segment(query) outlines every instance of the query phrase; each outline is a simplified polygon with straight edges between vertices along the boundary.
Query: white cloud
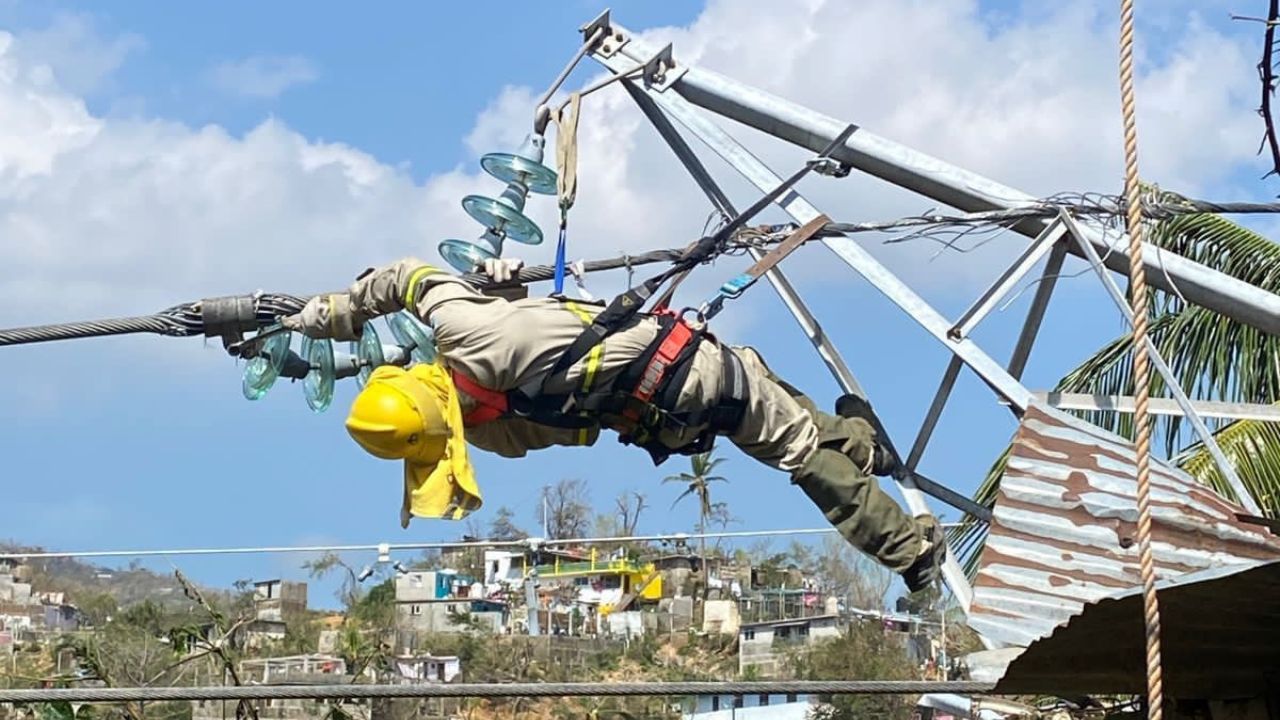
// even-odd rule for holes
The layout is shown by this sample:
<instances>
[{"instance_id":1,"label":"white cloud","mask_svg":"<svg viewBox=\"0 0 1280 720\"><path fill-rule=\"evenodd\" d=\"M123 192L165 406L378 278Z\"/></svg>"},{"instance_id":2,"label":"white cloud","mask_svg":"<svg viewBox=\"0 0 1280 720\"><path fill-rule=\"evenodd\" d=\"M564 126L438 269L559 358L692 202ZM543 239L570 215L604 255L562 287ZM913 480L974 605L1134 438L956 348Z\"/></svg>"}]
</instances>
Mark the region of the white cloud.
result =
<instances>
[{"instance_id":1,"label":"white cloud","mask_svg":"<svg viewBox=\"0 0 1280 720\"><path fill-rule=\"evenodd\" d=\"M226 93L254 98L274 98L291 88L313 82L318 78L318 71L313 62L305 57L295 55L285 56L260 55L239 60L220 63L210 71L209 79L215 87Z\"/></svg>"},{"instance_id":2,"label":"white cloud","mask_svg":"<svg viewBox=\"0 0 1280 720\"><path fill-rule=\"evenodd\" d=\"M409 253L433 259L440 238L476 236L479 229L458 207L463 194L501 190L474 162L417 183L405 172L344 144L311 141L273 119L238 138L215 126L193 128L167 121L93 116L79 96L17 51L18 43L0 42L0 253L8 263L0 284L0 325L145 312L185 299L264 288L301 293L345 286L359 269ZM707 66L1037 194L1072 189L1115 191L1121 184L1113 22L1090 2L1076 2L991 26L971 2L810 2L756 5L744 13L740 3L714 2L690 28L654 30L650 35L674 42L677 58ZM1188 192L1205 191L1253 157L1256 137L1251 49L1193 21L1162 36L1162 58L1145 60L1139 84L1144 171L1148 178ZM580 133L580 191L570 224L573 257L590 257L681 245L701 233L709 206L624 93L616 87L586 98ZM806 191L836 218L854 220L883 219L922 210L933 204L866 178L806 180ZM991 261L1020 243L1012 241L973 258L919 262L929 246L874 248L909 279L952 288L992 274ZM473 153L512 149L531 125L533 92L514 86L501 91L464 141ZM242 92L270 95L311 73L306 61L262 64L252 60L230 66L225 81ZM806 155L744 131L748 144L785 174ZM819 279L833 270L824 253L799 253L788 264ZM527 209L550 235L555 226L555 202L538 196ZM754 195L715 162L709 163L745 205ZM552 258L552 237L542 247L510 249L532 263Z\"/></svg>"},{"instance_id":3,"label":"white cloud","mask_svg":"<svg viewBox=\"0 0 1280 720\"><path fill-rule=\"evenodd\" d=\"M141 36L128 32L108 39L100 33L90 15L62 13L55 16L49 27L39 30L24 32L19 40L11 49L12 54L23 62L31 72L40 73L47 71L61 87L78 94L95 94L107 88L111 76L126 60L130 55L145 49L146 44Z\"/></svg>"}]
</instances>

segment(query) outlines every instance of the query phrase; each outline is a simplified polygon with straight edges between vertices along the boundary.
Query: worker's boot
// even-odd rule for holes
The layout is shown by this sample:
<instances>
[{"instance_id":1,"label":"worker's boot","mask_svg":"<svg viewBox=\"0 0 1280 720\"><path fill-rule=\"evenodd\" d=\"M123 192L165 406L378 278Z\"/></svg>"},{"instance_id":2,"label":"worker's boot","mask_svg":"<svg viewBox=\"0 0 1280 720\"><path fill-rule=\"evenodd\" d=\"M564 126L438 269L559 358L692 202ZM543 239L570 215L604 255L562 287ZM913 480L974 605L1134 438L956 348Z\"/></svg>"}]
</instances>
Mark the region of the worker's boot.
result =
<instances>
[{"instance_id":1,"label":"worker's boot","mask_svg":"<svg viewBox=\"0 0 1280 720\"><path fill-rule=\"evenodd\" d=\"M867 400L856 395L847 394L838 398L835 405L836 415L851 421L863 421L870 429L870 436L867 440L872 449L870 464L871 473L878 476L890 476L899 468L901 461L888 441L887 435L883 425Z\"/></svg>"},{"instance_id":2,"label":"worker's boot","mask_svg":"<svg viewBox=\"0 0 1280 720\"><path fill-rule=\"evenodd\" d=\"M908 515L881 489L877 480L868 474L847 454L836 447L820 446L792 476L793 483L799 486L848 542L877 559L882 564L900 574L908 571L920 559L921 530L916 521Z\"/></svg>"},{"instance_id":3,"label":"worker's boot","mask_svg":"<svg viewBox=\"0 0 1280 720\"><path fill-rule=\"evenodd\" d=\"M902 573L904 581L912 593L918 592L935 584L940 579L942 566L945 560L947 547L941 526L932 515L922 515L915 518L920 534L921 542L918 554L914 562Z\"/></svg>"}]
</instances>

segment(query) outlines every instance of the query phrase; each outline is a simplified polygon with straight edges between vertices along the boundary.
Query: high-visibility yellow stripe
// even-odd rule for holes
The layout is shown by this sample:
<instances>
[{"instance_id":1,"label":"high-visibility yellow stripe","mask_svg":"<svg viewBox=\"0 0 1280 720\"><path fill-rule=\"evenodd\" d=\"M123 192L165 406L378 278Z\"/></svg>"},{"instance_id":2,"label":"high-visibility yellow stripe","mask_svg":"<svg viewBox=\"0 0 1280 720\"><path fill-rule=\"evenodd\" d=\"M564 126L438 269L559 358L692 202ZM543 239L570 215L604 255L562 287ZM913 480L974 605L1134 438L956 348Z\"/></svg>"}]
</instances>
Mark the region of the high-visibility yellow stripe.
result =
<instances>
[{"instance_id":1,"label":"high-visibility yellow stripe","mask_svg":"<svg viewBox=\"0 0 1280 720\"><path fill-rule=\"evenodd\" d=\"M602 360L604 346L602 342L595 345L588 355L586 365L583 372L582 393L590 390ZM584 325L589 326L593 320L592 316L583 308L576 303L570 301L565 303L566 308L576 315Z\"/></svg>"},{"instance_id":2,"label":"high-visibility yellow stripe","mask_svg":"<svg viewBox=\"0 0 1280 720\"><path fill-rule=\"evenodd\" d=\"M406 309L416 312L416 292L419 282L425 277L431 274L440 273L439 269L429 265L425 265L415 270L410 277L404 296L403 305Z\"/></svg>"},{"instance_id":3,"label":"high-visibility yellow stripe","mask_svg":"<svg viewBox=\"0 0 1280 720\"><path fill-rule=\"evenodd\" d=\"M587 445L589 437L589 428L580 428L577 443L579 445Z\"/></svg>"},{"instance_id":4,"label":"high-visibility yellow stripe","mask_svg":"<svg viewBox=\"0 0 1280 720\"><path fill-rule=\"evenodd\" d=\"M568 310L577 316L584 325L590 325L592 321L592 317L586 310L576 303L571 301L565 301L565 306Z\"/></svg>"}]
</instances>

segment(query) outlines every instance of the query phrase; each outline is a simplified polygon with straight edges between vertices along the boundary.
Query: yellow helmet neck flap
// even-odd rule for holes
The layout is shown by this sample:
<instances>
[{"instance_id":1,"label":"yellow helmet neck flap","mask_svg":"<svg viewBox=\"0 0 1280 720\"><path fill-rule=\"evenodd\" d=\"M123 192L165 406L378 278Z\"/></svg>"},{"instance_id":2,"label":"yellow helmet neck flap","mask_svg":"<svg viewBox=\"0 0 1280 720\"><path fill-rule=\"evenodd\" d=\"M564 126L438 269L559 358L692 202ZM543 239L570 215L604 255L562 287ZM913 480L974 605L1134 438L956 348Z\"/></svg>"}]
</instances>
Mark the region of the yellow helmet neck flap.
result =
<instances>
[{"instance_id":1,"label":"yellow helmet neck flap","mask_svg":"<svg viewBox=\"0 0 1280 720\"><path fill-rule=\"evenodd\" d=\"M346 424L349 434L366 451L381 459L404 459L404 499L400 523L406 528L410 517L460 519L481 506L482 500L467 453L462 415L457 393L447 370L439 362L417 364L407 371L394 366L381 366L372 372L366 385L353 402Z\"/></svg>"}]
</instances>

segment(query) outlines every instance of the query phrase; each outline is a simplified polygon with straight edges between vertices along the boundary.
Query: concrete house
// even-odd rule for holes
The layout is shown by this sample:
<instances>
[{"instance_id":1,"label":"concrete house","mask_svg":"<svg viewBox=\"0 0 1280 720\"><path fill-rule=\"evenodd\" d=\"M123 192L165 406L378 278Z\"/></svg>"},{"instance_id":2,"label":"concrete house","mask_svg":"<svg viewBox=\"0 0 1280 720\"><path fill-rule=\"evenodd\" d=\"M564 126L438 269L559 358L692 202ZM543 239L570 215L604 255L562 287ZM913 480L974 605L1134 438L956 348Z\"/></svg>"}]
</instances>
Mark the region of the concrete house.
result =
<instances>
[{"instance_id":1,"label":"concrete house","mask_svg":"<svg viewBox=\"0 0 1280 720\"><path fill-rule=\"evenodd\" d=\"M840 632L840 616L831 614L798 619L773 621L742 624L739 629L739 674L753 667L763 676L775 675L780 669L779 665L789 651L806 646L824 638L837 637Z\"/></svg>"},{"instance_id":2,"label":"concrete house","mask_svg":"<svg viewBox=\"0 0 1280 720\"><path fill-rule=\"evenodd\" d=\"M454 622L455 615L465 614L491 632L498 633L504 628L508 614L506 603L484 599L483 585L451 571L414 571L397 576L395 583L397 628L404 634L465 631L466 626Z\"/></svg>"}]
</instances>

